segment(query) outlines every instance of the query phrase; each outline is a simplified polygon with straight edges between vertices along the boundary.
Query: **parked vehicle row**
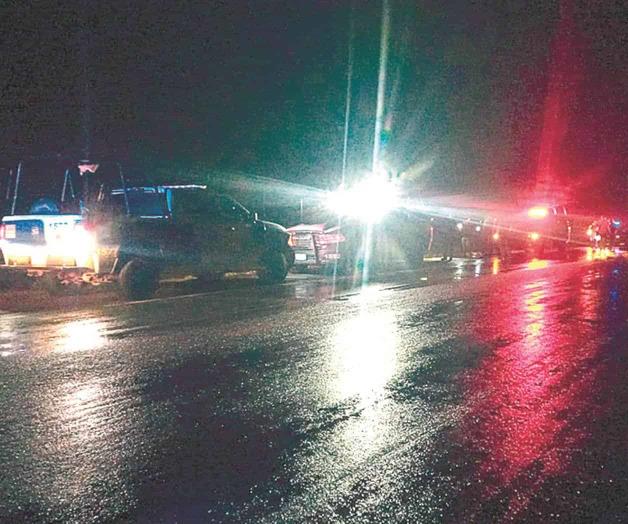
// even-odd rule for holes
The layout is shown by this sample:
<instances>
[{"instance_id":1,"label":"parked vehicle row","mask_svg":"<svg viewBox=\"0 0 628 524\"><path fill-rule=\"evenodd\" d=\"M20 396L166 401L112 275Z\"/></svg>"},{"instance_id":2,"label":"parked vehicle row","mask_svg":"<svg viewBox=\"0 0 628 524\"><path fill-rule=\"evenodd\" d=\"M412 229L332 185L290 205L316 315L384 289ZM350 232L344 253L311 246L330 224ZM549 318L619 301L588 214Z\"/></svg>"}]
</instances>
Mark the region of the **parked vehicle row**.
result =
<instances>
[{"instance_id":1,"label":"parked vehicle row","mask_svg":"<svg viewBox=\"0 0 628 524\"><path fill-rule=\"evenodd\" d=\"M287 228L261 220L228 195L215 193L202 185L173 184L129 186L119 163L107 161L74 162L60 158L51 163L23 162L0 177L0 211L4 216L0 224L0 270L22 271L35 276L54 276L72 270L87 282L118 281L128 299L148 298L156 292L160 277L195 276L205 279L231 272L256 272L261 282L282 282L290 268L352 274L368 269L415 269L427 255L449 260L454 256L508 256L517 250L531 257L566 257L572 248L582 246L626 250L626 221L617 215L592 217L582 213L569 213L565 205L534 205L497 217L433 212L429 208L409 209L398 203L397 196L381 183L360 186L357 194L344 190L335 195L334 205L347 204L352 213L343 214L317 209L314 219Z\"/></svg>"},{"instance_id":2,"label":"parked vehicle row","mask_svg":"<svg viewBox=\"0 0 628 524\"><path fill-rule=\"evenodd\" d=\"M382 258L387 246L396 246L400 261L407 267L413 267L422 262L425 255L450 261L454 256L469 257L499 256L504 259L517 252L528 258L566 258L579 248L590 246L606 246L616 249L626 249L626 230L623 220L616 216L598 217L591 226L592 215L584 213L570 213L566 205L532 205L498 216L456 216L452 213L432 213L428 210L389 214L383 221L372 226L372 230L380 234L385 232L384 239L371 246L371 257ZM298 224L288 228L295 253L295 270L323 270L332 268L344 273L360 265L354 261L364 257L359 248L366 242L366 229L363 223L317 213L326 220ZM350 243L349 237L357 239ZM396 224L396 229L389 224Z\"/></svg>"}]
</instances>

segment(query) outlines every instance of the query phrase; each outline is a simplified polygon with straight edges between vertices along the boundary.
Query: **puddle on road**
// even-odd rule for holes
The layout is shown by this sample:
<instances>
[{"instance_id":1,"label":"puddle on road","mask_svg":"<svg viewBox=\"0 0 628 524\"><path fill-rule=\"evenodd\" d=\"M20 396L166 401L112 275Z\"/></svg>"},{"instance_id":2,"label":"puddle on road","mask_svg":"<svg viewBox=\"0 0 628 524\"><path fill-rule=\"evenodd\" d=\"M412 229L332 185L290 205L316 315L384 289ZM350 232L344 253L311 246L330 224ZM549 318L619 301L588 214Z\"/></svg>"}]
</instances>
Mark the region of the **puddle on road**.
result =
<instances>
[{"instance_id":1,"label":"puddle on road","mask_svg":"<svg viewBox=\"0 0 628 524\"><path fill-rule=\"evenodd\" d=\"M25 354L40 355L51 353L62 353L85 352L93 351L104 347L107 342L107 333L113 319L109 317L91 317L78 318L69 315L65 318L33 317L24 317L20 315L0 317L0 357L10 357L21 353Z\"/></svg>"}]
</instances>

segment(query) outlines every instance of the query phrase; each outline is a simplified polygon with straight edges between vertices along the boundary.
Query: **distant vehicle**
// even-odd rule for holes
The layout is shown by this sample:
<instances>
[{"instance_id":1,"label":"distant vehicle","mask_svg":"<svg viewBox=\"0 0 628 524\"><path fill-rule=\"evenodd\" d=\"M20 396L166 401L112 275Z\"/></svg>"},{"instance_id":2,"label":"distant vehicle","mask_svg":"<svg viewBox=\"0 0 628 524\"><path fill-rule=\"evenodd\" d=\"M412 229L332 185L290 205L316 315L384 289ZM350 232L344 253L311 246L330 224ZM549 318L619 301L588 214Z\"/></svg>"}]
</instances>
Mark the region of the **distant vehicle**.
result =
<instances>
[{"instance_id":1,"label":"distant vehicle","mask_svg":"<svg viewBox=\"0 0 628 524\"><path fill-rule=\"evenodd\" d=\"M609 216L601 216L596 218L587 228L587 235L591 247L596 248L606 248L618 251L625 251L627 246L627 238L628 234L625 219L618 214L614 214Z\"/></svg>"},{"instance_id":2,"label":"distant vehicle","mask_svg":"<svg viewBox=\"0 0 628 524\"><path fill-rule=\"evenodd\" d=\"M611 216L611 234L610 247L618 251L625 252L628 248L628 230L627 217L616 215Z\"/></svg>"},{"instance_id":3,"label":"distant vehicle","mask_svg":"<svg viewBox=\"0 0 628 524\"><path fill-rule=\"evenodd\" d=\"M590 245L596 249L603 248L608 248L614 235L612 235L610 218L603 216L598 217L587 226L587 235Z\"/></svg>"},{"instance_id":4,"label":"distant vehicle","mask_svg":"<svg viewBox=\"0 0 628 524\"><path fill-rule=\"evenodd\" d=\"M509 235L513 233L506 224L502 224L499 220L493 217L486 217L481 224L481 229L479 232L479 236L481 247L480 251L483 256L492 256L505 257L509 255L510 250Z\"/></svg>"},{"instance_id":5,"label":"distant vehicle","mask_svg":"<svg viewBox=\"0 0 628 524\"><path fill-rule=\"evenodd\" d=\"M494 247L492 242L487 239L487 235L495 226L494 222L488 217L482 217L472 218L468 217L461 220L456 223L456 228L459 232L461 246L461 253L463 257L486 256L491 254Z\"/></svg>"},{"instance_id":6,"label":"distant vehicle","mask_svg":"<svg viewBox=\"0 0 628 524\"><path fill-rule=\"evenodd\" d=\"M211 193L204 185L179 185L127 188L119 164L106 162L73 164L64 162L60 180L50 176L39 179L35 189L26 184L28 176L14 184L9 213L3 218L0 228L0 250L4 256L3 270L21 270L36 275L60 275L69 270L80 273L85 280L117 279L129 300L151 297L157 289L160 276L193 275L207 277L227 272L256 271L260 280L267 283L282 282L294 260L294 255L288 244L289 234L282 226L260 220L229 196Z\"/></svg>"},{"instance_id":7,"label":"distant vehicle","mask_svg":"<svg viewBox=\"0 0 628 524\"><path fill-rule=\"evenodd\" d=\"M291 238L290 242L295 252L294 270L335 271L341 274L348 274L362 269L367 262L376 269L398 268L417 268L423 261L429 237L427 219L399 210L390 213L379 222L370 226L369 238L367 239L367 225L361 220L346 218L341 220L321 212L318 216L327 220L308 224L302 223L288 228ZM370 242L370 248L367 255L366 246Z\"/></svg>"},{"instance_id":8,"label":"distant vehicle","mask_svg":"<svg viewBox=\"0 0 628 524\"><path fill-rule=\"evenodd\" d=\"M290 243L295 253L295 269L303 269L320 270L333 267L344 255L343 264L348 256L346 252L346 238L342 232L340 224L327 223L314 224L298 224L287 229L290 235Z\"/></svg>"},{"instance_id":9,"label":"distant vehicle","mask_svg":"<svg viewBox=\"0 0 628 524\"><path fill-rule=\"evenodd\" d=\"M572 231L572 221L565 206L561 205L541 205L530 206L509 219L507 224L498 233L500 240L508 243L511 249L523 249L531 257L538 258L549 256L560 258L567 257L569 249L573 246Z\"/></svg>"}]
</instances>

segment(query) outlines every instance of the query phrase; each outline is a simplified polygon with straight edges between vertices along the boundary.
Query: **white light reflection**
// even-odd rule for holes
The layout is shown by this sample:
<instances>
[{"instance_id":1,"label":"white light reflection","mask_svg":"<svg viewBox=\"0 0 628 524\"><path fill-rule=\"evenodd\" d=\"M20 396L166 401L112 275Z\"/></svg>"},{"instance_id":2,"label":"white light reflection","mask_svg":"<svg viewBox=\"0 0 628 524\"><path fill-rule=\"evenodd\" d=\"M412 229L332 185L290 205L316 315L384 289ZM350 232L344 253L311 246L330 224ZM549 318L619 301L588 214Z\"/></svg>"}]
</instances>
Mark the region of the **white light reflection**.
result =
<instances>
[{"instance_id":1,"label":"white light reflection","mask_svg":"<svg viewBox=\"0 0 628 524\"><path fill-rule=\"evenodd\" d=\"M343 397L359 395L362 400L369 399L382 394L386 384L395 372L397 361L397 347L398 343L394 315L388 311L369 311L366 306L360 312L358 316L339 324L338 328L333 341L334 347L334 368L337 372L337 385L338 391Z\"/></svg>"},{"instance_id":2,"label":"white light reflection","mask_svg":"<svg viewBox=\"0 0 628 524\"><path fill-rule=\"evenodd\" d=\"M107 340L104 335L105 327L103 322L96 319L83 319L61 324L59 329L55 352L66 353L95 350L103 346Z\"/></svg>"},{"instance_id":3,"label":"white light reflection","mask_svg":"<svg viewBox=\"0 0 628 524\"><path fill-rule=\"evenodd\" d=\"M463 260L457 260L453 263L455 263L454 280L460 280L463 278L465 261Z\"/></svg>"},{"instance_id":4,"label":"white light reflection","mask_svg":"<svg viewBox=\"0 0 628 524\"><path fill-rule=\"evenodd\" d=\"M345 458L349 463L366 458L369 454L386 445L387 437L392 428L389 418L390 412L384 403L386 387L396 371L398 363L398 336L394 313L389 311L369 310L367 304L363 304L362 308L357 316L349 319L339 325L332 342L334 351L331 364L336 376L334 396L340 397L342 403L350 403L355 416L348 419L339 437L340 449L344 449Z\"/></svg>"},{"instance_id":5,"label":"white light reflection","mask_svg":"<svg viewBox=\"0 0 628 524\"><path fill-rule=\"evenodd\" d=\"M14 317L10 315L4 317L0 317L0 357L7 358L19 352L24 351L24 335L18 331Z\"/></svg>"},{"instance_id":6,"label":"white light reflection","mask_svg":"<svg viewBox=\"0 0 628 524\"><path fill-rule=\"evenodd\" d=\"M69 391L65 398L64 406L66 415L69 420L82 418L94 403L98 400L101 395L101 388L99 385L95 384L84 385L80 387L76 387L73 383L68 386Z\"/></svg>"},{"instance_id":7,"label":"white light reflection","mask_svg":"<svg viewBox=\"0 0 628 524\"><path fill-rule=\"evenodd\" d=\"M474 276L477 277L481 276L483 264L483 259L479 259L474 262Z\"/></svg>"},{"instance_id":8,"label":"white light reflection","mask_svg":"<svg viewBox=\"0 0 628 524\"><path fill-rule=\"evenodd\" d=\"M86 488L98 478L99 470L99 454L104 452L111 444L108 440L111 423L111 414L105 409L108 404L104 402L105 395L101 383L97 381L82 382L72 381L64 384L59 391L58 401L55 406L55 418L59 423L58 428L53 432L55 442L51 449L54 455L53 459L70 464L72 469L72 475L60 474L56 475L50 480L52 492L63 493L68 497L80 497L85 494ZM117 466L115 456L109 453L107 467L114 471Z\"/></svg>"}]
</instances>

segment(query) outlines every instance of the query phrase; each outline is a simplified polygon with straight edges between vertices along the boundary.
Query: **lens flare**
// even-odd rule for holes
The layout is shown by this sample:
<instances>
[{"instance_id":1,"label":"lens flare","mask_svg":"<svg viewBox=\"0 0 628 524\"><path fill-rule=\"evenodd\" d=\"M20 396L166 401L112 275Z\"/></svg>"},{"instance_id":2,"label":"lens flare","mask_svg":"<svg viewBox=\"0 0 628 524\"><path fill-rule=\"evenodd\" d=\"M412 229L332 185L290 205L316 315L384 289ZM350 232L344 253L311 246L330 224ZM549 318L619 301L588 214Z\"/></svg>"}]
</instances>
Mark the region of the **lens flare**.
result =
<instances>
[{"instance_id":1,"label":"lens flare","mask_svg":"<svg viewBox=\"0 0 628 524\"><path fill-rule=\"evenodd\" d=\"M348 188L342 188L329 194L327 201L327 207L337 215L356 218L371 223L376 223L399 205L399 197L396 185L389 181L385 177L371 176L355 186Z\"/></svg>"}]
</instances>

